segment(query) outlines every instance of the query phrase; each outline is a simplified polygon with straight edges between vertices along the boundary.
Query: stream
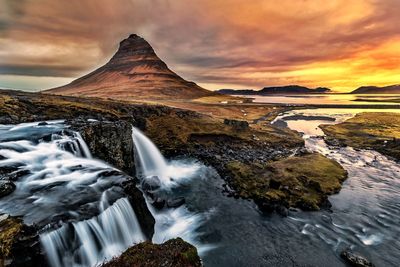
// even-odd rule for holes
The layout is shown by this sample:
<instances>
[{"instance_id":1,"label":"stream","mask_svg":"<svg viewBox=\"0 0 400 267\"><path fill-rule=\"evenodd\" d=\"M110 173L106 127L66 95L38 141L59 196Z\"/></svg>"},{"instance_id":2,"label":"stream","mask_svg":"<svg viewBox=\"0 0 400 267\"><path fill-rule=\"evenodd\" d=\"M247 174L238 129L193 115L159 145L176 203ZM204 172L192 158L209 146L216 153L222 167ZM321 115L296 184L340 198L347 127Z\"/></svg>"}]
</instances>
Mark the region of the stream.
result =
<instances>
[{"instance_id":1,"label":"stream","mask_svg":"<svg viewBox=\"0 0 400 267\"><path fill-rule=\"evenodd\" d=\"M349 247L362 253L377 266L397 266L400 247L398 225L400 221L400 165L376 152L349 148L335 148L327 146L322 138L323 133L317 126L321 124L337 123L353 116L357 112L347 112L318 109L292 111L282 114L273 122L303 133L307 149L317 151L339 162L350 173L340 193L329 197L333 211L306 212L291 210L289 216L284 218L276 214L261 214L252 201L226 197L222 192L224 182L215 170L193 159L166 160L152 142L137 129L133 128L133 140L135 144L137 175L143 183L155 176L159 179L160 187L154 191L158 194L169 198L184 197L185 204L176 208L154 209L151 197L146 196L147 204L156 220L153 242L160 243L174 237L180 237L196 246L205 266L346 266L339 255L342 250ZM63 121L54 121L41 126L36 123L0 126L0 166L13 166L24 172L21 178L15 181L16 189L11 195L0 199L0 212L23 217L26 223L36 223L42 226L41 241L51 266L94 266L121 253L132 245L145 240L134 212L118 184L125 179L104 162L94 159L78 132L68 131Z\"/></svg>"}]
</instances>

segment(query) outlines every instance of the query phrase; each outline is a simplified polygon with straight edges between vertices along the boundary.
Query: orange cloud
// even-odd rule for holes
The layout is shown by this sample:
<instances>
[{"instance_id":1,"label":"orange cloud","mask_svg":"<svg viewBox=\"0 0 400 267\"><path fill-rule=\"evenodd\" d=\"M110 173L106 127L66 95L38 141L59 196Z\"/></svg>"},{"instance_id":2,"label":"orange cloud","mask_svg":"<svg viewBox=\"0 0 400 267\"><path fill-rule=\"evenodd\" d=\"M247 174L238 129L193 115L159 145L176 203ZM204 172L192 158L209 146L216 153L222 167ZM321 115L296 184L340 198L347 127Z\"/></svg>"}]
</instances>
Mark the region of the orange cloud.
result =
<instances>
[{"instance_id":1,"label":"orange cloud","mask_svg":"<svg viewBox=\"0 0 400 267\"><path fill-rule=\"evenodd\" d=\"M44 85L43 78L47 76L69 78L81 75L103 63L113 54L120 40L133 31L144 36L154 47L157 52L170 66L184 77L195 81L211 89L228 87L241 88L259 88L273 85L296 84L311 86L327 86L339 91L346 91L365 84L382 85L400 82L399 76L400 18L397 13L400 7L399 0L303 0L299 1L285 0L276 1L272 0L229 0L178 1L174 0L72 0L63 2L47 0L27 0L23 1L3 0L0 13L0 86L4 75L8 75L8 83L12 83L10 76L42 76L40 86Z\"/></svg>"}]
</instances>

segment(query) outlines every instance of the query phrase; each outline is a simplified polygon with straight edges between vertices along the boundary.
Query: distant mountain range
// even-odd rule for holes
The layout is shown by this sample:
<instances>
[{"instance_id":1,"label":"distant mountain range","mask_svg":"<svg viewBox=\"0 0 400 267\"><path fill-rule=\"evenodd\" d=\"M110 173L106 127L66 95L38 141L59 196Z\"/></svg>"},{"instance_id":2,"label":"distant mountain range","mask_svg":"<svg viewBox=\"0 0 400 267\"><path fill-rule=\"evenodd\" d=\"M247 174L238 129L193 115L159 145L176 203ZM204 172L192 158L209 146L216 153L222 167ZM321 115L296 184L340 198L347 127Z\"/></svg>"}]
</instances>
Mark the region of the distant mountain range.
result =
<instances>
[{"instance_id":1,"label":"distant mountain range","mask_svg":"<svg viewBox=\"0 0 400 267\"><path fill-rule=\"evenodd\" d=\"M260 95L283 94L318 94L329 93L332 91L328 88L322 87L320 87L313 89L302 86L294 85L287 85L289 86L269 87L264 87L264 88L260 90L244 89L242 90L224 89L219 90L218 92L222 94L237 95Z\"/></svg>"},{"instance_id":2,"label":"distant mountain range","mask_svg":"<svg viewBox=\"0 0 400 267\"><path fill-rule=\"evenodd\" d=\"M375 86L363 86L351 92L351 94L400 94L400 84L396 84L398 85L393 85L381 87Z\"/></svg>"},{"instance_id":3,"label":"distant mountain range","mask_svg":"<svg viewBox=\"0 0 400 267\"><path fill-rule=\"evenodd\" d=\"M146 40L135 34L131 34L129 37L120 42L119 48L115 55L103 66L84 76L73 81L69 84L56 88L44 91L46 93L65 95L82 96L90 96L125 100L148 99L155 100L160 99L164 100L193 99L208 96L218 95L220 94L204 89L193 82L187 81L176 74L158 57L152 47Z\"/></svg>"}]
</instances>

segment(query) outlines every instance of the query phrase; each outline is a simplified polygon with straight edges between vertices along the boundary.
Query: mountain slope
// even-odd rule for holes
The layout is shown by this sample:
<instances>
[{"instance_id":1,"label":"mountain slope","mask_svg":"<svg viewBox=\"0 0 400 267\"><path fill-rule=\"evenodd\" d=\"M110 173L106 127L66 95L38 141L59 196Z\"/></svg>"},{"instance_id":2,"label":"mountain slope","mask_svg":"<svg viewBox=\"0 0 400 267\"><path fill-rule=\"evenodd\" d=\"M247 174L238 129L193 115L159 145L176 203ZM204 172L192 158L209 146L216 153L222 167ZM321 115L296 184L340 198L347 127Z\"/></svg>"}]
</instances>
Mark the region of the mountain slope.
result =
<instances>
[{"instance_id":1,"label":"mountain slope","mask_svg":"<svg viewBox=\"0 0 400 267\"><path fill-rule=\"evenodd\" d=\"M353 94L400 94L400 84L396 85L393 85L381 87L375 86L363 86L351 92Z\"/></svg>"},{"instance_id":2,"label":"mountain slope","mask_svg":"<svg viewBox=\"0 0 400 267\"><path fill-rule=\"evenodd\" d=\"M192 99L207 96L217 95L215 93L202 88L193 82L186 81L168 68L168 67L156 54L153 49L147 41L137 35L133 34L121 42L118 50L108 63L90 73L63 86L45 91L45 92L55 94L81 96L90 96L129 100L142 99L161 99L165 100L188 99Z\"/></svg>"}]
</instances>

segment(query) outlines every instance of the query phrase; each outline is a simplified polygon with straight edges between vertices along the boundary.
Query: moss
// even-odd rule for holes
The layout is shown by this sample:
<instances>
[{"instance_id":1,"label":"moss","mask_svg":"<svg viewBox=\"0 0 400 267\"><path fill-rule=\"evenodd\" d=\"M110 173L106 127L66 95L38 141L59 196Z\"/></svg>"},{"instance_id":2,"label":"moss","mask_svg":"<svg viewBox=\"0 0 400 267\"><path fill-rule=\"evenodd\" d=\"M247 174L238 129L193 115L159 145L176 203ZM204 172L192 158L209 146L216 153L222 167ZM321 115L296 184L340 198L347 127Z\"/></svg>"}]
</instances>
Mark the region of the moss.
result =
<instances>
[{"instance_id":1,"label":"moss","mask_svg":"<svg viewBox=\"0 0 400 267\"><path fill-rule=\"evenodd\" d=\"M167 267L171 266L194 267L201 266L201 262L195 247L184 241L180 237L175 239L172 239L160 245L149 243L151 242L144 242L130 248L119 257L115 258L101 266L105 267L129 267L133 266L142 267L162 266Z\"/></svg>"},{"instance_id":2,"label":"moss","mask_svg":"<svg viewBox=\"0 0 400 267\"><path fill-rule=\"evenodd\" d=\"M303 143L303 140L293 132L289 131L283 131L270 126L261 130L250 127L242 130L238 130L233 126L224 124L222 120L207 116L202 115L195 117L182 117L177 113L170 113L162 116L156 115L147 118L146 129L146 134L158 145L165 150L174 150L184 145L193 144L191 145L199 144L211 146L223 143L233 143L242 146L248 144L253 144L257 146L261 144L268 144L272 146L280 145L284 147L291 147L298 146Z\"/></svg>"},{"instance_id":3,"label":"moss","mask_svg":"<svg viewBox=\"0 0 400 267\"><path fill-rule=\"evenodd\" d=\"M326 135L326 139L328 143L346 145L361 149L374 149L384 154L400 160L400 114L398 113L376 112L378 113L361 113L350 119L342 123L334 125L322 125L321 127Z\"/></svg>"},{"instance_id":4,"label":"moss","mask_svg":"<svg viewBox=\"0 0 400 267\"><path fill-rule=\"evenodd\" d=\"M347 172L336 162L318 153L313 153L300 156L291 157L283 159L263 165L259 164L247 164L237 161L229 162L226 166L232 177L230 184L236 191L240 197L254 199L259 203L265 204L269 203L287 206L298 207L309 210L318 210L326 199L327 195L333 194L339 191L342 183L347 177Z\"/></svg>"},{"instance_id":5,"label":"moss","mask_svg":"<svg viewBox=\"0 0 400 267\"><path fill-rule=\"evenodd\" d=\"M3 259L9 256L12 247L22 229L22 221L18 219L14 218L9 218L2 220L0 223L0 258Z\"/></svg>"}]
</instances>

